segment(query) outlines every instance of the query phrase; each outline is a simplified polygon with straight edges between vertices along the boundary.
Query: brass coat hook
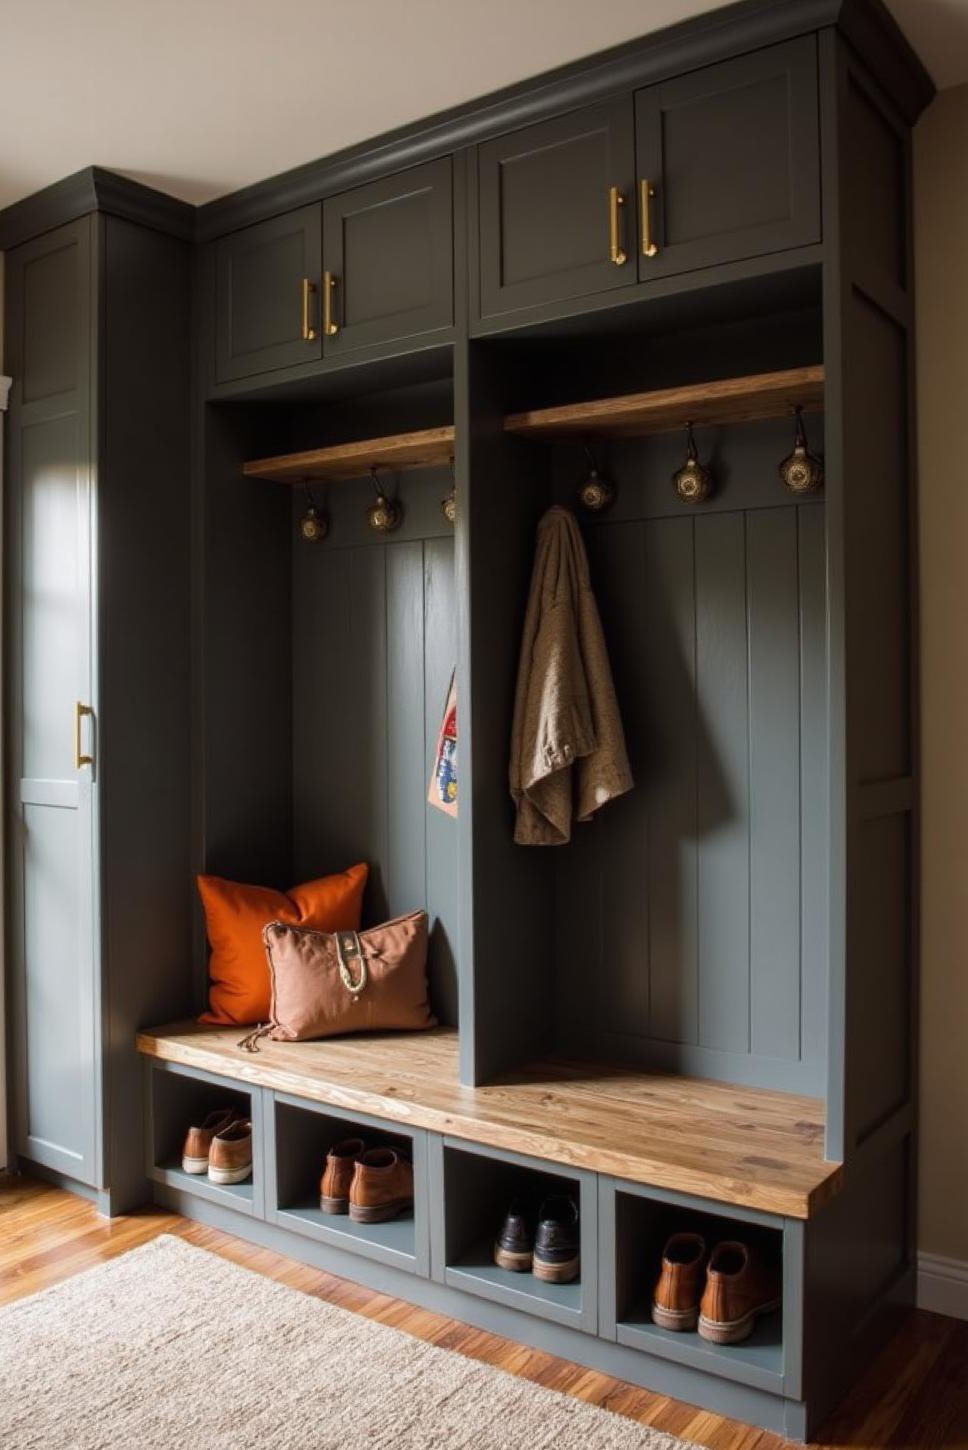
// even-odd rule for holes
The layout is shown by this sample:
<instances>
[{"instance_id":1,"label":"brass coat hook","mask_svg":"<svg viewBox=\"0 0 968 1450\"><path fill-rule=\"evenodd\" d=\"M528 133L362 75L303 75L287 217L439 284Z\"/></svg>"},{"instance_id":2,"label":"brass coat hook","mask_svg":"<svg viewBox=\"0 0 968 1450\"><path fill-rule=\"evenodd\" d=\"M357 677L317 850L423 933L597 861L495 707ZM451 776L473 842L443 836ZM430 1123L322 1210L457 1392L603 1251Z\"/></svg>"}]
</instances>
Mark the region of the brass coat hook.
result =
<instances>
[{"instance_id":1,"label":"brass coat hook","mask_svg":"<svg viewBox=\"0 0 968 1450\"><path fill-rule=\"evenodd\" d=\"M713 480L711 472L700 463L694 438L692 421L687 421L686 426L687 450L686 463L673 474L673 483L677 494L684 503L697 504L709 498L713 490Z\"/></svg>"},{"instance_id":2,"label":"brass coat hook","mask_svg":"<svg viewBox=\"0 0 968 1450\"><path fill-rule=\"evenodd\" d=\"M311 543L320 542L327 537L329 530L329 520L327 514L317 506L309 486L309 479L304 479L302 484L307 506L299 521L299 529L301 538L305 541Z\"/></svg>"},{"instance_id":3,"label":"brass coat hook","mask_svg":"<svg viewBox=\"0 0 968 1450\"><path fill-rule=\"evenodd\" d=\"M451 485L449 493L441 500L441 509L444 519L453 526L456 522L456 482L455 459L451 455L450 462Z\"/></svg>"},{"instance_id":4,"label":"brass coat hook","mask_svg":"<svg viewBox=\"0 0 968 1450\"><path fill-rule=\"evenodd\" d=\"M821 459L809 453L803 421L803 409L799 404L794 409L796 421L794 451L779 464L779 477L790 492L798 495L817 491L823 484L823 465Z\"/></svg>"},{"instance_id":5,"label":"brass coat hook","mask_svg":"<svg viewBox=\"0 0 968 1450\"><path fill-rule=\"evenodd\" d=\"M398 500L390 499L382 490L377 473L376 467L372 467L370 473L376 497L375 502L367 508L367 518L369 527L378 532L388 533L396 530L402 521L403 509Z\"/></svg>"},{"instance_id":6,"label":"brass coat hook","mask_svg":"<svg viewBox=\"0 0 968 1450\"><path fill-rule=\"evenodd\" d=\"M583 447L589 466L589 473L578 489L578 499L583 508L590 512L599 513L609 509L614 502L616 495L615 485L608 479L600 475L590 446L586 443Z\"/></svg>"}]
</instances>

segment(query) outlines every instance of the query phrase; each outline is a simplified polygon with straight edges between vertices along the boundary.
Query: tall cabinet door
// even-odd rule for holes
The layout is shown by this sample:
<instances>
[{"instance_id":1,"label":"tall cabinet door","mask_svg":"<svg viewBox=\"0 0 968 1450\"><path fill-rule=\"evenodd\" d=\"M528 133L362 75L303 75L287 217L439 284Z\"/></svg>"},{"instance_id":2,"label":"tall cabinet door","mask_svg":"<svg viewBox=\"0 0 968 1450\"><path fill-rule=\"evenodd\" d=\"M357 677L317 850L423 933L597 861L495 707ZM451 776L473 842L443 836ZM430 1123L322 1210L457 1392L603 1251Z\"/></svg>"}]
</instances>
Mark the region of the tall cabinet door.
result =
<instances>
[{"instance_id":1,"label":"tall cabinet door","mask_svg":"<svg viewBox=\"0 0 968 1450\"><path fill-rule=\"evenodd\" d=\"M241 230L219 240L216 251L216 382L222 383L320 359L322 350L318 311L321 207L313 204Z\"/></svg>"},{"instance_id":2,"label":"tall cabinet door","mask_svg":"<svg viewBox=\"0 0 968 1450\"><path fill-rule=\"evenodd\" d=\"M93 706L92 606L91 329L93 218L85 218L8 253L7 366L14 379L10 417L8 661L8 803L15 1115L14 1140L18 1154L92 1186L99 1184L100 1158L97 1129L100 1087L96 918L96 784L92 767L77 757L94 755L94 718L77 709Z\"/></svg>"},{"instance_id":3,"label":"tall cabinet door","mask_svg":"<svg viewBox=\"0 0 968 1450\"><path fill-rule=\"evenodd\" d=\"M640 231L637 249L641 281L817 242L821 236L816 42L813 37L804 37L689 73L638 92L636 99L636 151Z\"/></svg>"},{"instance_id":4,"label":"tall cabinet door","mask_svg":"<svg viewBox=\"0 0 968 1450\"><path fill-rule=\"evenodd\" d=\"M480 224L480 313L485 318L510 310L634 285L633 125L630 100L622 98L531 126L480 145L478 156Z\"/></svg>"},{"instance_id":5,"label":"tall cabinet door","mask_svg":"<svg viewBox=\"0 0 968 1450\"><path fill-rule=\"evenodd\" d=\"M450 327L454 320L454 255L451 157L445 157L324 200L323 207L323 346L326 357L366 346L376 346Z\"/></svg>"}]
</instances>

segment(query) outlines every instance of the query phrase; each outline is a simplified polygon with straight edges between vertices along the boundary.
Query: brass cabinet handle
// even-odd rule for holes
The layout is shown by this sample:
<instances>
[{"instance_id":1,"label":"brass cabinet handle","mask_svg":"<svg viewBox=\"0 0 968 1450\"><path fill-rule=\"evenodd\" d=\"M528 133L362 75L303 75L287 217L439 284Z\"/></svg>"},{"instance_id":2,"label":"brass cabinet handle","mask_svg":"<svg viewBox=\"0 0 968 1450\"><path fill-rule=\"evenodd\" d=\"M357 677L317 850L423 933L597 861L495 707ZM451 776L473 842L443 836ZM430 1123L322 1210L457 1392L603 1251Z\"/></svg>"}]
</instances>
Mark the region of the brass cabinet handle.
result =
<instances>
[{"instance_id":1,"label":"brass cabinet handle","mask_svg":"<svg viewBox=\"0 0 968 1450\"><path fill-rule=\"evenodd\" d=\"M330 337L335 336L339 330L339 324L334 320L332 302L336 284L336 278L331 272L325 271L323 275L323 331L325 336Z\"/></svg>"},{"instance_id":2,"label":"brass cabinet handle","mask_svg":"<svg viewBox=\"0 0 968 1450\"><path fill-rule=\"evenodd\" d=\"M82 766L95 764L93 755L83 754L81 748L82 719L86 716L94 716L93 708L76 700L74 714L74 757L75 769L79 770Z\"/></svg>"},{"instance_id":3,"label":"brass cabinet handle","mask_svg":"<svg viewBox=\"0 0 968 1450\"><path fill-rule=\"evenodd\" d=\"M316 284L309 278L305 276L302 280L302 318L301 333L303 342L316 340L317 332L310 319L310 299L316 292Z\"/></svg>"},{"instance_id":4,"label":"brass cabinet handle","mask_svg":"<svg viewBox=\"0 0 968 1450\"><path fill-rule=\"evenodd\" d=\"M653 238L652 231L652 220L651 203L656 193L653 185L649 179L642 179L640 184L641 190L641 246L642 254L648 258L654 258L658 253L659 249Z\"/></svg>"},{"instance_id":5,"label":"brass cabinet handle","mask_svg":"<svg viewBox=\"0 0 968 1450\"><path fill-rule=\"evenodd\" d=\"M609 191L609 215L610 245L609 252L610 262L618 267L627 263L627 253L622 247L620 241L620 210L625 206L625 198L617 186L610 186Z\"/></svg>"}]
</instances>

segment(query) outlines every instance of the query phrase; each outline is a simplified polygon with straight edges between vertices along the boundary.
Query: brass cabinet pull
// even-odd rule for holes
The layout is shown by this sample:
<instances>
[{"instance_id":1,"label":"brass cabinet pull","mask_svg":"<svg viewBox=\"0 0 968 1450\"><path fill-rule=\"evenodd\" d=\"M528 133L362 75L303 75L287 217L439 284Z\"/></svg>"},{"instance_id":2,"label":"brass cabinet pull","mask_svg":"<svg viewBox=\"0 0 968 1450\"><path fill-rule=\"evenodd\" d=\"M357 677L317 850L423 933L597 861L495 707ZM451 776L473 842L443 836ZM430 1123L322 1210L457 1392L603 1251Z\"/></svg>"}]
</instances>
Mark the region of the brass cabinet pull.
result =
<instances>
[{"instance_id":1,"label":"brass cabinet pull","mask_svg":"<svg viewBox=\"0 0 968 1450\"><path fill-rule=\"evenodd\" d=\"M620 241L620 210L625 204L625 198L617 186L610 186L609 191L609 214L610 244L609 255L611 263L617 266L624 265L627 261L627 253L622 247Z\"/></svg>"},{"instance_id":2,"label":"brass cabinet pull","mask_svg":"<svg viewBox=\"0 0 968 1450\"><path fill-rule=\"evenodd\" d=\"M339 330L339 325L333 318L333 296L336 285L336 278L331 272L325 271L323 277L323 327L324 335L328 337L335 336Z\"/></svg>"},{"instance_id":3,"label":"brass cabinet pull","mask_svg":"<svg viewBox=\"0 0 968 1450\"><path fill-rule=\"evenodd\" d=\"M81 746L82 719L86 716L94 716L93 708L76 700L74 714L74 757L75 769L79 770L82 766L95 764L93 755L83 754Z\"/></svg>"},{"instance_id":4,"label":"brass cabinet pull","mask_svg":"<svg viewBox=\"0 0 968 1450\"><path fill-rule=\"evenodd\" d=\"M652 231L652 216L651 203L656 194L655 189L650 180L642 179L640 184L641 190L641 246L642 254L648 258L654 258L658 253L659 249L653 238Z\"/></svg>"},{"instance_id":5,"label":"brass cabinet pull","mask_svg":"<svg viewBox=\"0 0 968 1450\"><path fill-rule=\"evenodd\" d=\"M316 284L309 278L305 276L302 280L302 321L301 332L303 341L312 341L316 339L317 333L310 319L310 299L316 292Z\"/></svg>"}]
</instances>

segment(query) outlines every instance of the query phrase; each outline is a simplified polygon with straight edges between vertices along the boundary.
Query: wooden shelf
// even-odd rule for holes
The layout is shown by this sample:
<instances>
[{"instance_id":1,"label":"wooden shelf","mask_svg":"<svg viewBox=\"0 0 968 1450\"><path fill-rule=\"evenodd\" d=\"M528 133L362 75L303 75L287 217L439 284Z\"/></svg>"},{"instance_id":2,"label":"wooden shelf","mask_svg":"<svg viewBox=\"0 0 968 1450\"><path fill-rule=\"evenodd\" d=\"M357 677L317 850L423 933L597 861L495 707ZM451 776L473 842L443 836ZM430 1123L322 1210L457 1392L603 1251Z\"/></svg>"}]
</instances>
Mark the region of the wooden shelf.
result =
<instances>
[{"instance_id":1,"label":"wooden shelf","mask_svg":"<svg viewBox=\"0 0 968 1450\"><path fill-rule=\"evenodd\" d=\"M505 430L518 434L552 439L579 436L607 436L634 437L679 430L690 421L697 425L729 424L791 415L797 404L806 412L822 411L824 394L824 368L820 365L597 400L589 402L518 413L506 417Z\"/></svg>"},{"instance_id":2,"label":"wooden shelf","mask_svg":"<svg viewBox=\"0 0 968 1450\"><path fill-rule=\"evenodd\" d=\"M457 1032L450 1030L352 1037L305 1043L262 1042L256 1055L238 1048L243 1028L215 1028L186 1023L139 1034L137 1047L146 1055L315 1101L572 1167L611 1174L622 1179L797 1218L812 1216L841 1187L841 1167L823 1159L823 1103L813 1098L632 1069L558 1061L536 1063L493 1085L470 1089L459 1085Z\"/></svg>"},{"instance_id":3,"label":"wooden shelf","mask_svg":"<svg viewBox=\"0 0 968 1450\"><path fill-rule=\"evenodd\" d=\"M352 442L319 449L250 461L243 464L243 474L248 477L298 485L304 481L316 481L349 479L368 476L373 468L407 469L444 465L453 458L455 431L453 425Z\"/></svg>"}]
</instances>

